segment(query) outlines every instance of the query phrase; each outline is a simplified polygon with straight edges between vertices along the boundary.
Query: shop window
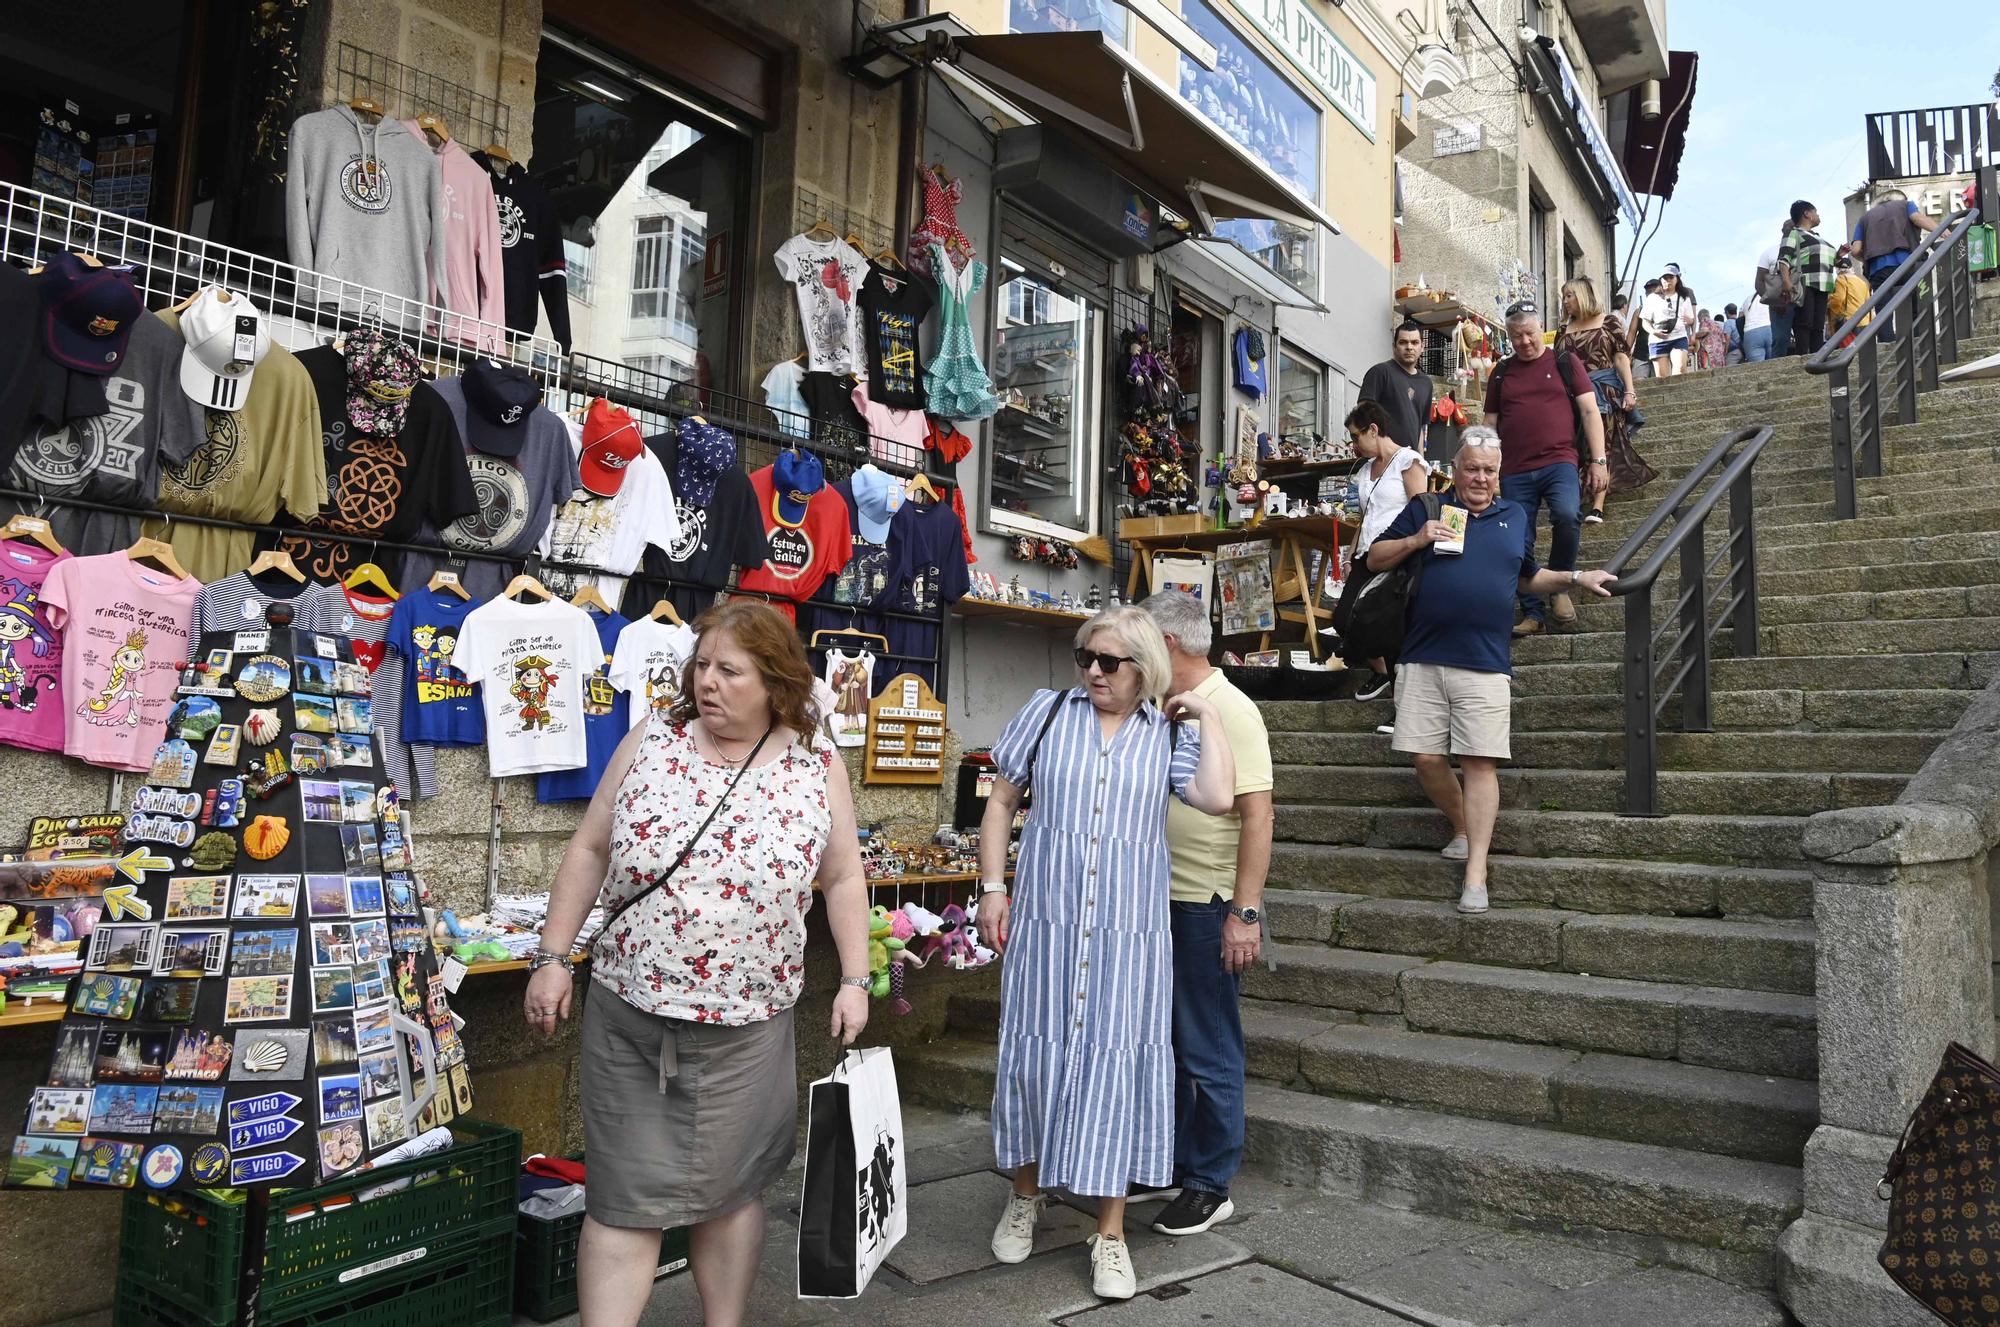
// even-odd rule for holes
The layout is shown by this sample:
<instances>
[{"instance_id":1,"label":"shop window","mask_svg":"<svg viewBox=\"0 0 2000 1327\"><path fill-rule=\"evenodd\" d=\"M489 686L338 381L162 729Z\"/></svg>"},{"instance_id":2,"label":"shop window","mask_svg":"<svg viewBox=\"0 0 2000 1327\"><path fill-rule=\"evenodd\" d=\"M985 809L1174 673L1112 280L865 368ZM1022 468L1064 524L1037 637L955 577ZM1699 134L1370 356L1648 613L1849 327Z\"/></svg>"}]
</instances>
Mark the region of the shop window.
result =
<instances>
[{"instance_id":1,"label":"shop window","mask_svg":"<svg viewBox=\"0 0 2000 1327\"><path fill-rule=\"evenodd\" d=\"M1315 204L1321 200L1320 158L1322 117L1316 103L1300 91L1228 24L1206 0L1183 0L1182 18L1217 49L1217 66L1212 72L1183 55L1179 62L1179 95L1228 137L1243 146L1277 176ZM1316 296L1318 288L1318 231L1267 220L1218 220L1216 232L1301 289Z\"/></svg>"},{"instance_id":2,"label":"shop window","mask_svg":"<svg viewBox=\"0 0 2000 1327\"><path fill-rule=\"evenodd\" d=\"M593 302L595 291L595 249L566 238L564 242L564 247L569 293L572 301L587 304Z\"/></svg>"},{"instance_id":3,"label":"shop window","mask_svg":"<svg viewBox=\"0 0 2000 1327\"><path fill-rule=\"evenodd\" d=\"M994 417L993 442L988 450L990 523L1003 530L1047 534L1061 538L1081 538L1096 533L1101 365L1105 364L1103 310L1074 290L1026 273L1018 263L1002 258L1000 313L991 368L1003 404Z\"/></svg>"},{"instance_id":4,"label":"shop window","mask_svg":"<svg viewBox=\"0 0 2000 1327\"><path fill-rule=\"evenodd\" d=\"M1314 435L1328 436L1329 372L1324 364L1289 345L1281 343L1278 367L1278 427L1281 438L1303 445L1311 441Z\"/></svg>"},{"instance_id":5,"label":"shop window","mask_svg":"<svg viewBox=\"0 0 2000 1327\"><path fill-rule=\"evenodd\" d=\"M1062 32L1082 30L1099 30L1115 44L1122 45L1125 37L1126 11L1117 0L1009 0L1009 29L1016 32Z\"/></svg>"}]
</instances>

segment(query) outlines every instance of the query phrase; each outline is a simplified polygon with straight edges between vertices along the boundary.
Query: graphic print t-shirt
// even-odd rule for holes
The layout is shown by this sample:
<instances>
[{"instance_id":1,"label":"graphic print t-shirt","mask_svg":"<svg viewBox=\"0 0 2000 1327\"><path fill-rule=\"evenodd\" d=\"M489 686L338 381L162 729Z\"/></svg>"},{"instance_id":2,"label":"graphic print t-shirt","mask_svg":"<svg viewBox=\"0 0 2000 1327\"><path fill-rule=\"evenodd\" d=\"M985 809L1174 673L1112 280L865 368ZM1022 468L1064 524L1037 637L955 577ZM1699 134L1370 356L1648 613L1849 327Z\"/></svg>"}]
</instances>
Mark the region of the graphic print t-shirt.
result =
<instances>
[{"instance_id":1,"label":"graphic print t-shirt","mask_svg":"<svg viewBox=\"0 0 2000 1327\"><path fill-rule=\"evenodd\" d=\"M921 410L927 405L923 384L925 370L919 340L919 328L936 304L935 286L928 278L872 265L859 297L870 398L877 404L906 410Z\"/></svg>"},{"instance_id":2,"label":"graphic print t-shirt","mask_svg":"<svg viewBox=\"0 0 2000 1327\"><path fill-rule=\"evenodd\" d=\"M802 376L800 389L812 421L812 437L830 449L859 452L867 449L869 425L855 405L854 393L858 383L844 374L813 372Z\"/></svg>"},{"instance_id":3,"label":"graphic print t-shirt","mask_svg":"<svg viewBox=\"0 0 2000 1327\"><path fill-rule=\"evenodd\" d=\"M185 342L157 316L146 315L134 321L127 349L116 372L103 380L106 412L57 425L34 420L6 476L5 484L54 497L68 497L140 509L154 507L159 491L161 463L181 465L204 439L203 409L180 389L177 373ZM138 518L122 512L97 512L51 504L44 514L58 541L76 555L101 554L128 547L138 535ZM28 508L26 503L0 499L0 520Z\"/></svg>"},{"instance_id":4,"label":"graphic print t-shirt","mask_svg":"<svg viewBox=\"0 0 2000 1327\"><path fill-rule=\"evenodd\" d=\"M624 593L627 577L638 568L642 554L648 548L671 549L680 534L680 520L669 476L652 452L644 450L626 469L617 493L605 498L579 486L554 512L542 550L549 559L604 568L599 576L548 568L541 579L558 596L569 598L586 584L593 584L609 604L617 604ZM574 448L580 449L581 425L564 420Z\"/></svg>"},{"instance_id":5,"label":"graphic print t-shirt","mask_svg":"<svg viewBox=\"0 0 2000 1327\"><path fill-rule=\"evenodd\" d=\"M850 510L849 559L836 576L827 578L800 611L800 630L809 639L815 631L845 629L882 633L880 614L866 611L880 606L891 590L900 586L903 570L891 560L891 542L871 543L861 532L850 479L843 479L832 486Z\"/></svg>"},{"instance_id":6,"label":"graphic print t-shirt","mask_svg":"<svg viewBox=\"0 0 2000 1327\"><path fill-rule=\"evenodd\" d=\"M631 621L619 614L605 614L584 610L594 625L602 651L584 680L583 721L587 761L580 768L543 773L537 783L537 802L545 803L588 799L593 796L614 752L629 729L628 697L611 676L616 645Z\"/></svg>"},{"instance_id":7,"label":"graphic print t-shirt","mask_svg":"<svg viewBox=\"0 0 2000 1327\"><path fill-rule=\"evenodd\" d=\"M642 617L626 626L617 638L608 675L613 686L629 697L629 720L634 726L653 713L664 719L679 695L683 668L694 648L696 636L691 627Z\"/></svg>"},{"instance_id":8,"label":"graphic print t-shirt","mask_svg":"<svg viewBox=\"0 0 2000 1327\"><path fill-rule=\"evenodd\" d=\"M739 465L718 473L710 501L697 507L675 492L679 534L665 550L649 546L644 555L645 574L677 581L665 593L684 620L691 621L714 602L714 591L726 586L732 569L760 567L771 552L749 477ZM647 439L647 448L658 458L666 475L677 474L678 444L674 434L663 434ZM630 606L634 614L650 611L652 600Z\"/></svg>"},{"instance_id":9,"label":"graphic print t-shirt","mask_svg":"<svg viewBox=\"0 0 2000 1327\"><path fill-rule=\"evenodd\" d=\"M66 754L108 769L149 771L157 745L163 740L181 669L188 658L195 597L201 584L192 576L176 579L118 553L64 560L49 570L41 596L52 624L64 634L62 690Z\"/></svg>"},{"instance_id":10,"label":"graphic print t-shirt","mask_svg":"<svg viewBox=\"0 0 2000 1327\"><path fill-rule=\"evenodd\" d=\"M858 305L859 292L868 272L867 259L844 239L814 239L802 234L789 239L772 255L781 278L794 287L807 346L809 370L854 374L864 369Z\"/></svg>"},{"instance_id":11,"label":"graphic print t-shirt","mask_svg":"<svg viewBox=\"0 0 2000 1327\"><path fill-rule=\"evenodd\" d=\"M474 610L465 621L456 656L468 679L482 686L490 772L495 777L574 769L586 763L588 753L585 732L586 679L601 666L603 648L589 614L559 599L521 603L499 598Z\"/></svg>"},{"instance_id":12,"label":"graphic print t-shirt","mask_svg":"<svg viewBox=\"0 0 2000 1327\"><path fill-rule=\"evenodd\" d=\"M49 571L69 558L30 543L8 539L0 542L0 742L32 750L61 751L64 740L64 712L61 689L63 634L56 629L42 595Z\"/></svg>"},{"instance_id":13,"label":"graphic print t-shirt","mask_svg":"<svg viewBox=\"0 0 2000 1327\"><path fill-rule=\"evenodd\" d=\"M888 618L881 629L890 642L890 654L909 656L935 656L938 640L937 622L947 606L962 597L969 590L969 574L965 558L962 526L956 514L944 504L905 502L892 519L890 532L891 556L902 571L900 584L888 605L899 611L932 619L924 624ZM935 687L935 664L886 659L877 664L875 685L878 691L897 673L913 672Z\"/></svg>"},{"instance_id":14,"label":"graphic print t-shirt","mask_svg":"<svg viewBox=\"0 0 2000 1327\"><path fill-rule=\"evenodd\" d=\"M850 557L850 517L845 501L830 487L824 487L810 499L804 519L796 529L778 522L774 511L772 469L769 465L752 473L750 479L771 552L764 564L744 572L739 581L740 589L761 590L795 600L810 598L827 578L843 569ZM793 605L780 598L771 606L793 619Z\"/></svg>"},{"instance_id":15,"label":"graphic print t-shirt","mask_svg":"<svg viewBox=\"0 0 2000 1327\"><path fill-rule=\"evenodd\" d=\"M458 653L465 621L477 605L445 590L415 588L398 600L390 619L386 643L399 657L403 666L401 735L404 742L459 746L482 744L485 737L485 721L475 685L467 676Z\"/></svg>"},{"instance_id":16,"label":"graphic print t-shirt","mask_svg":"<svg viewBox=\"0 0 2000 1327\"><path fill-rule=\"evenodd\" d=\"M474 512L477 504L461 438L445 402L429 384L419 383L409 398L402 430L392 437L362 435L348 420L345 408L349 382L345 357L328 345L301 350L295 357L311 378L318 403L328 498L316 514L299 523L304 526L407 543L428 523L433 530ZM404 555L394 550L371 551L368 545L313 538L303 534L260 538L259 545L284 549L313 583L334 584L363 561L374 560L394 583L400 579Z\"/></svg>"}]
</instances>

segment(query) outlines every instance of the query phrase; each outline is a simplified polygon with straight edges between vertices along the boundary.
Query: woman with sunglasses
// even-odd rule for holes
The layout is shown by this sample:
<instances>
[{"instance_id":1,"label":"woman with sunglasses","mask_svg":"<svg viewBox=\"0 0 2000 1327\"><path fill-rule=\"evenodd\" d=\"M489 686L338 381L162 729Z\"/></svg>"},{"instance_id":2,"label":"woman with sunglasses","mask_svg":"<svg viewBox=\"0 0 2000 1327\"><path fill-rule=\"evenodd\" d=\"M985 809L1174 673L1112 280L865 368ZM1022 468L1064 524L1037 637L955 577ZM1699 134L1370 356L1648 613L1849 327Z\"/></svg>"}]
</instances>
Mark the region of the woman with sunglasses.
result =
<instances>
[{"instance_id":1,"label":"woman with sunglasses","mask_svg":"<svg viewBox=\"0 0 2000 1327\"><path fill-rule=\"evenodd\" d=\"M1212 816L1234 806L1235 766L1217 719L1211 702L1190 692L1160 702L1172 674L1164 637L1144 609L1126 605L1096 613L1077 632L1075 656L1083 684L1063 692L1041 690L1010 722L991 752L999 773L981 823L978 929L982 942L1003 955L1001 1028L991 1121L997 1165L1015 1173L1014 1189L992 1238L995 1257L1016 1264L1030 1255L1046 1188L1099 1198L1098 1230L1090 1242L1094 1292L1106 1298L1131 1298L1137 1283L1123 1233L1125 1198L1129 1188L1158 1189L1170 1184L1174 1168L1172 968L1166 811L1169 794ZM1024 829L1012 899L1003 880L1012 822L1032 783L1034 804Z\"/></svg>"}]
</instances>

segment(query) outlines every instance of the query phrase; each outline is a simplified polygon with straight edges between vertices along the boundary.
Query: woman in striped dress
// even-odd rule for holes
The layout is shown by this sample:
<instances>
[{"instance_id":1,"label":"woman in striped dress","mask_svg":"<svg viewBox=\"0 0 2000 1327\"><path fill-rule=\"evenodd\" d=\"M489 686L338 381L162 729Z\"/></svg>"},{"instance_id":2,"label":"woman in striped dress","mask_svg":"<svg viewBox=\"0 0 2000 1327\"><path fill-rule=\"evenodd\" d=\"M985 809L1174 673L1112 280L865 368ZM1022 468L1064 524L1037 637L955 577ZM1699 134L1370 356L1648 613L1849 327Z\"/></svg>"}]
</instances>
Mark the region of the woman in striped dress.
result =
<instances>
[{"instance_id":1,"label":"woman in striped dress","mask_svg":"<svg viewBox=\"0 0 2000 1327\"><path fill-rule=\"evenodd\" d=\"M1159 703L1171 675L1164 639L1148 614L1127 605L1097 613L1077 633L1075 654L1083 685L1063 692L1041 690L1010 723L992 751L999 774L982 821L979 932L984 944L1004 955L1001 1032L991 1120L997 1163L1015 1174L1014 1190L992 1239L996 1258L1014 1264L1030 1255L1045 1188L1100 1198L1098 1231L1089 1241L1096 1294L1129 1299L1137 1287L1122 1228L1128 1187L1159 1188L1172 1182L1174 1130L1169 860L1164 824L1169 793L1210 815L1233 806L1234 768L1219 722L1205 725L1206 743L1192 725L1215 714L1210 702L1189 692ZM1012 901L1002 883L1010 826L1032 779L1035 803L1025 826Z\"/></svg>"}]
</instances>

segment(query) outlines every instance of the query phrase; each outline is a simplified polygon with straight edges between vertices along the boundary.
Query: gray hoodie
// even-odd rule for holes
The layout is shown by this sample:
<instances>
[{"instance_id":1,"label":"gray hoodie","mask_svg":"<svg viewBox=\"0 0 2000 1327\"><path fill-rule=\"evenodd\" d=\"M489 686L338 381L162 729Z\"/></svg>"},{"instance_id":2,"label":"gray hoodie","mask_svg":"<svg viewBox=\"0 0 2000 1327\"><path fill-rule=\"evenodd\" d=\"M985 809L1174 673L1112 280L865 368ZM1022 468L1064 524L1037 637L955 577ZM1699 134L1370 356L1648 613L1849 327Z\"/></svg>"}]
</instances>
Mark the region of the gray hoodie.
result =
<instances>
[{"instance_id":1,"label":"gray hoodie","mask_svg":"<svg viewBox=\"0 0 2000 1327\"><path fill-rule=\"evenodd\" d=\"M370 123L345 104L300 116L291 129L286 188L288 244L293 265L423 304L434 286L448 303L446 263L446 210L441 172L429 147L392 118ZM329 284L320 294L301 289L302 298L340 304L344 311L363 311L369 302L358 293ZM392 309L383 319L413 329L419 322L413 317L397 319Z\"/></svg>"}]
</instances>

